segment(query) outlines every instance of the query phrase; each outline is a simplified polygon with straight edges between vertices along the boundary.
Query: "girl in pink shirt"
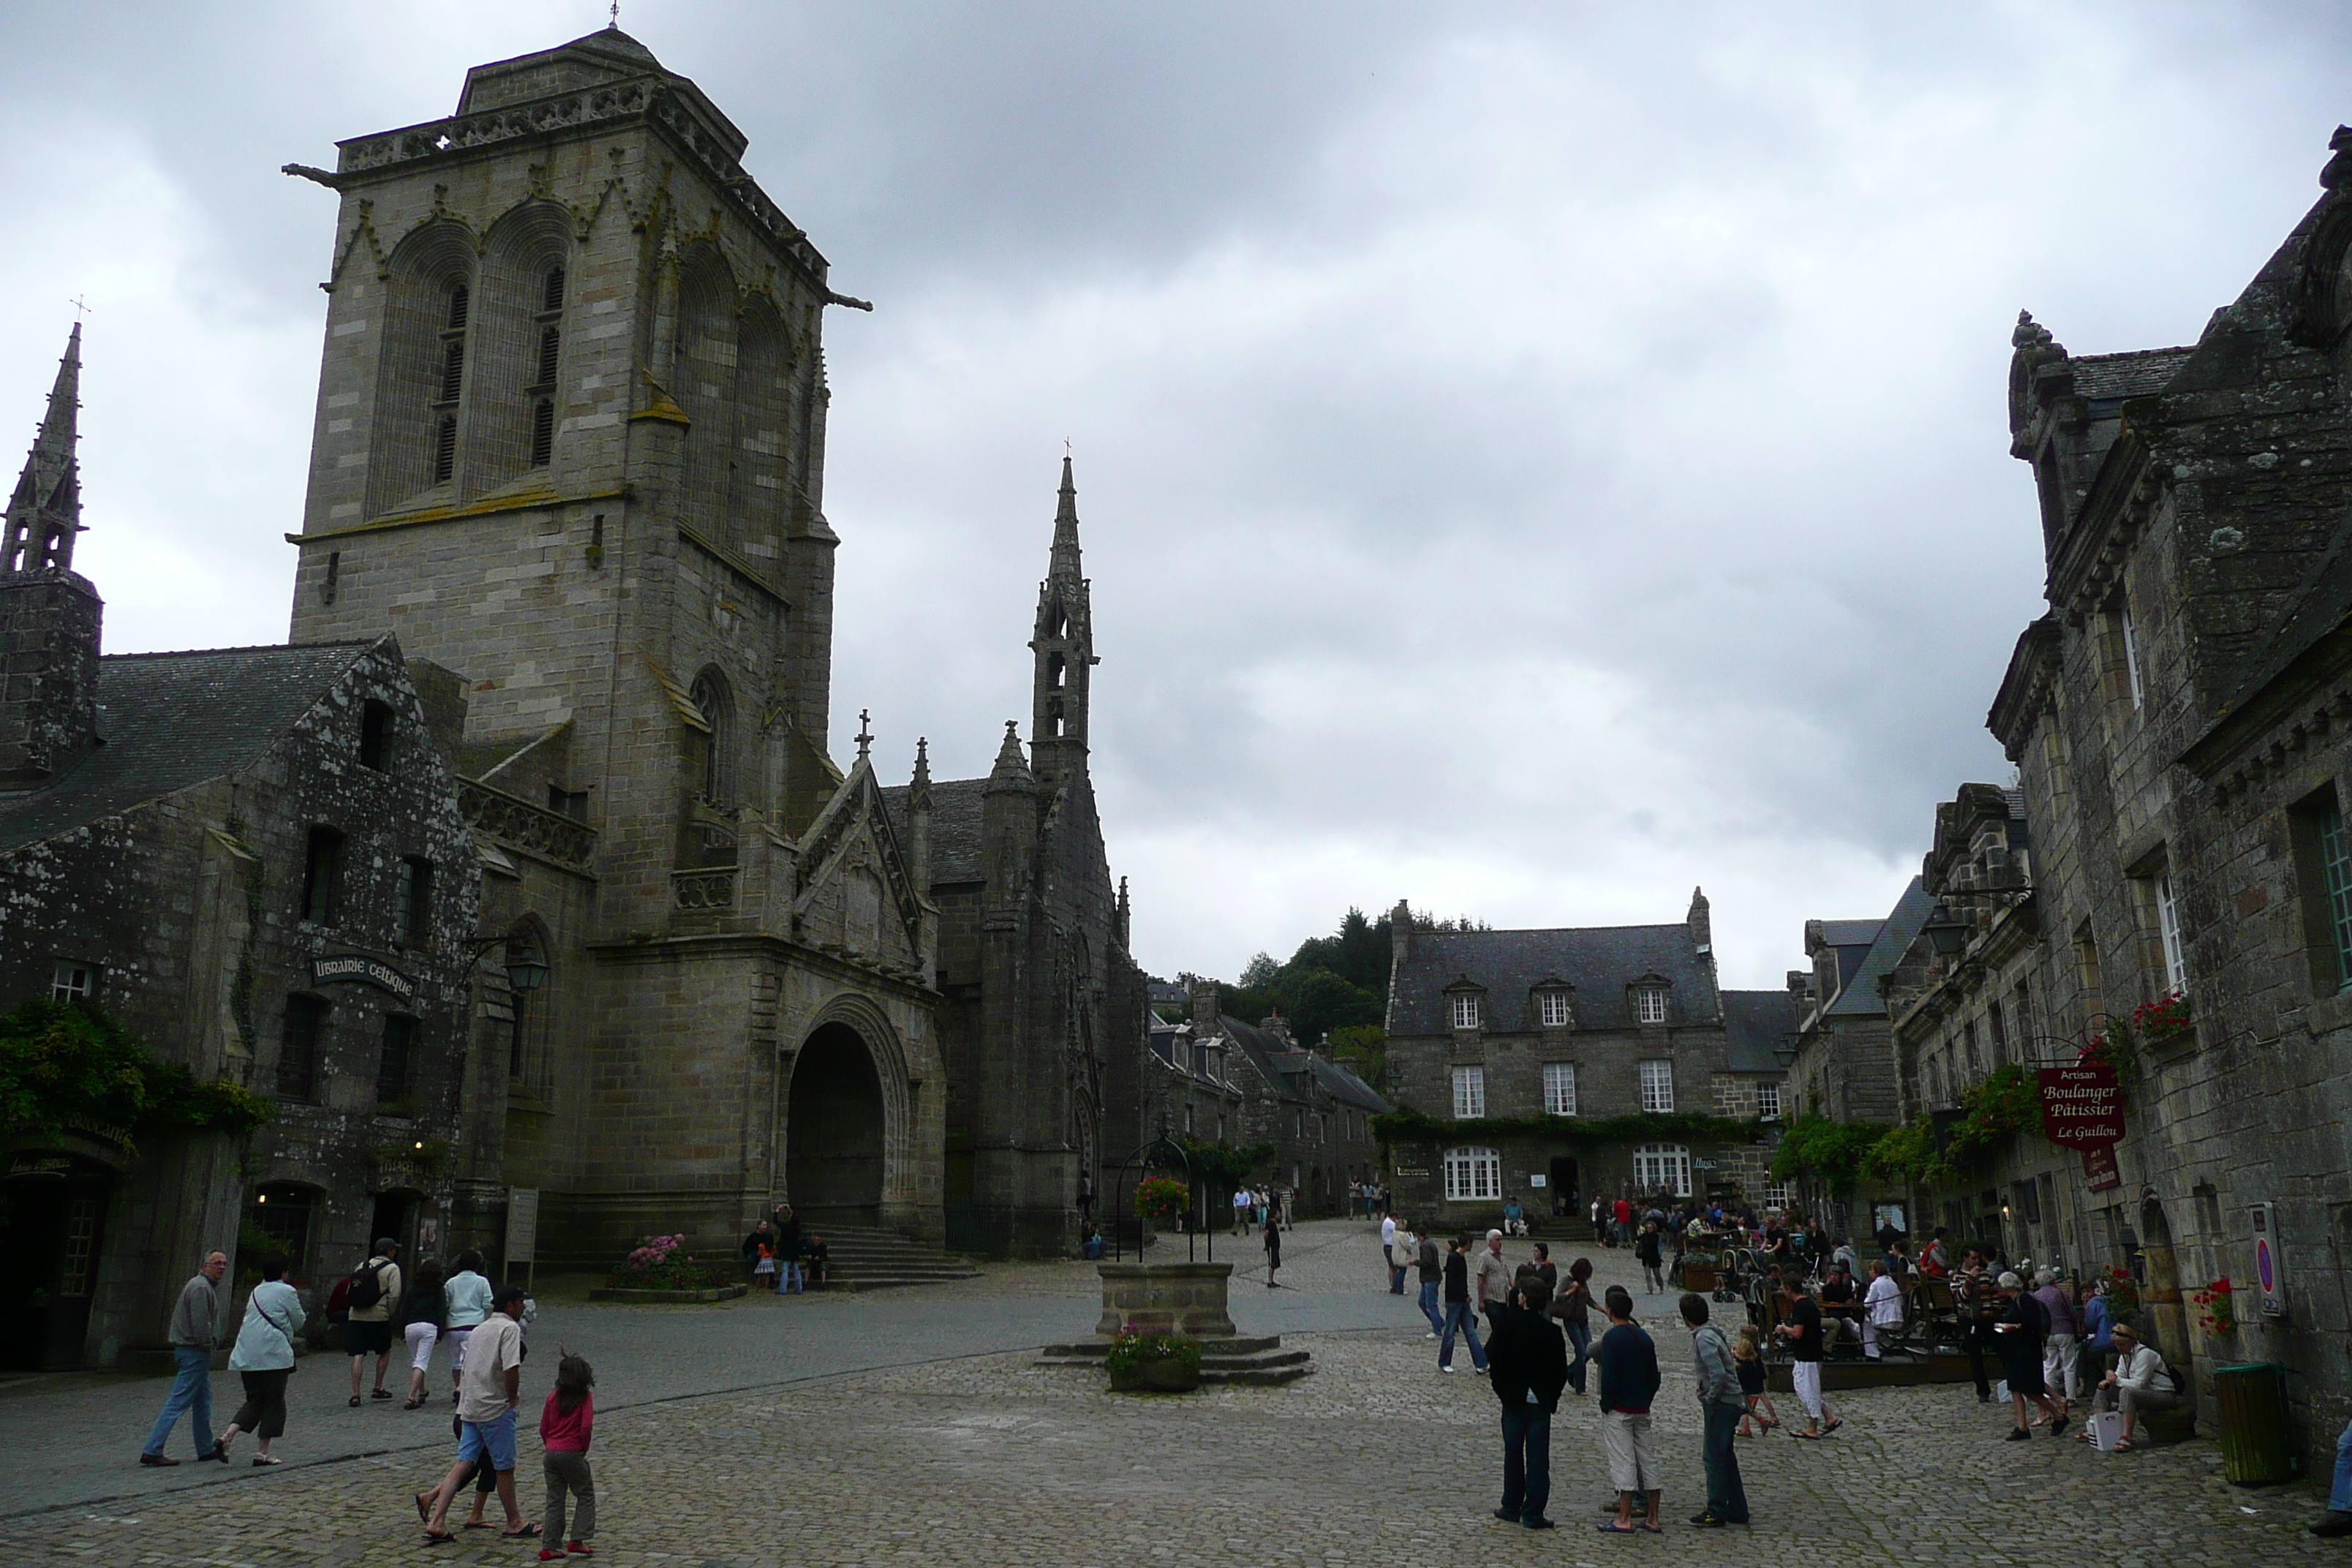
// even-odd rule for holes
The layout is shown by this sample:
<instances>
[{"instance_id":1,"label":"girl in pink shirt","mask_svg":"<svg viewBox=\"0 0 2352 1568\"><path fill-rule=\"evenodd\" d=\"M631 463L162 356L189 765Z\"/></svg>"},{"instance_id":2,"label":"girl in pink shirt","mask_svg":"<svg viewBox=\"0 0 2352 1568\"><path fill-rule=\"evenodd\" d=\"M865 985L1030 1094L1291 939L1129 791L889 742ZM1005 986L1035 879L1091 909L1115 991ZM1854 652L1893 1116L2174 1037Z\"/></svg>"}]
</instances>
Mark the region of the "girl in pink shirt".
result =
<instances>
[{"instance_id":1,"label":"girl in pink shirt","mask_svg":"<svg viewBox=\"0 0 2352 1568\"><path fill-rule=\"evenodd\" d=\"M593 1556L592 1540L595 1525L593 1484L587 1456L593 1432L593 1370L583 1357L562 1352L554 1386L543 1405L539 1429L543 1450L543 1473L547 1500L540 1560L545 1562L571 1555ZM577 1504L572 1536L565 1536L567 1490Z\"/></svg>"}]
</instances>

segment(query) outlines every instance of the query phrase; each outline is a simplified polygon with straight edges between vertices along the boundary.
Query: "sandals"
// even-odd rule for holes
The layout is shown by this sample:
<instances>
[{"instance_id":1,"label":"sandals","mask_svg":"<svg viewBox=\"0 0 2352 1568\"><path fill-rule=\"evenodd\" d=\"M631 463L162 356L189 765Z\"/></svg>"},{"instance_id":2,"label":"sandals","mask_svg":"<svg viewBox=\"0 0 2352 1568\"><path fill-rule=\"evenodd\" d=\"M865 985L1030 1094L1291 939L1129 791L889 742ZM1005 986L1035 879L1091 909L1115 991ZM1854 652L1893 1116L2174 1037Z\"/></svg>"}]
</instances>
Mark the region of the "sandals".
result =
<instances>
[{"instance_id":1,"label":"sandals","mask_svg":"<svg viewBox=\"0 0 2352 1568\"><path fill-rule=\"evenodd\" d=\"M1822 1429L1821 1435L1825 1437L1839 1429L1844 1424L1843 1418L1837 1417L1832 1417Z\"/></svg>"},{"instance_id":2,"label":"sandals","mask_svg":"<svg viewBox=\"0 0 2352 1568\"><path fill-rule=\"evenodd\" d=\"M250 1462L252 1468L266 1468L281 1466L285 1461L273 1456L257 1455Z\"/></svg>"},{"instance_id":3,"label":"sandals","mask_svg":"<svg viewBox=\"0 0 2352 1568\"><path fill-rule=\"evenodd\" d=\"M420 1398L412 1398L404 1402L403 1408L411 1411L420 1408L425 1402Z\"/></svg>"},{"instance_id":4,"label":"sandals","mask_svg":"<svg viewBox=\"0 0 2352 1568\"><path fill-rule=\"evenodd\" d=\"M515 1540L537 1538L541 1534L541 1526L536 1522L528 1522L517 1530L501 1530L500 1534L503 1539Z\"/></svg>"},{"instance_id":5,"label":"sandals","mask_svg":"<svg viewBox=\"0 0 2352 1568\"><path fill-rule=\"evenodd\" d=\"M1620 1523L1612 1519L1598 1524L1598 1531L1602 1533L1635 1533L1640 1527L1631 1523Z\"/></svg>"},{"instance_id":6,"label":"sandals","mask_svg":"<svg viewBox=\"0 0 2352 1568\"><path fill-rule=\"evenodd\" d=\"M390 1400L395 1396L389 1390L380 1387L372 1390L371 1398L377 1400Z\"/></svg>"},{"instance_id":7,"label":"sandals","mask_svg":"<svg viewBox=\"0 0 2352 1568\"><path fill-rule=\"evenodd\" d=\"M362 1403L362 1397L357 1394L352 1394L348 1401L349 1407L356 1408L361 1406Z\"/></svg>"},{"instance_id":8,"label":"sandals","mask_svg":"<svg viewBox=\"0 0 2352 1568\"><path fill-rule=\"evenodd\" d=\"M2133 1451L2137 1446L2131 1438L2126 1437L2118 1437L2113 1447L2112 1451L2116 1452Z\"/></svg>"},{"instance_id":9,"label":"sandals","mask_svg":"<svg viewBox=\"0 0 2352 1568\"><path fill-rule=\"evenodd\" d=\"M425 1542L429 1546L439 1546L450 1544L457 1540L455 1533L447 1531L436 1531L427 1529L425 1532Z\"/></svg>"},{"instance_id":10,"label":"sandals","mask_svg":"<svg viewBox=\"0 0 2352 1568\"><path fill-rule=\"evenodd\" d=\"M428 1500L437 1496L437 1489L431 1491L423 1491L414 1494L414 1500L422 1523L429 1529L431 1519L431 1511L428 1506Z\"/></svg>"}]
</instances>

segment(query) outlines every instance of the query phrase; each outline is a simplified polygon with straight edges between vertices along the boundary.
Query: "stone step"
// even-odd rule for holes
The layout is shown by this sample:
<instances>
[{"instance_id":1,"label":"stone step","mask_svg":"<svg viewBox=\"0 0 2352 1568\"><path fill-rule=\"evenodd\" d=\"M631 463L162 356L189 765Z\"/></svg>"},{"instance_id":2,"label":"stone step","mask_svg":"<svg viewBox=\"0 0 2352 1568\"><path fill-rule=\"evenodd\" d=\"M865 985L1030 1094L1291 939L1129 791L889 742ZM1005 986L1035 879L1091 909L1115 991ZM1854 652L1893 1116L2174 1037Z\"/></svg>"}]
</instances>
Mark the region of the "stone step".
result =
<instances>
[{"instance_id":1,"label":"stone step","mask_svg":"<svg viewBox=\"0 0 2352 1568\"><path fill-rule=\"evenodd\" d=\"M1219 1339L1202 1342L1201 1377L1202 1384L1244 1386L1273 1386L1290 1383L1314 1373L1310 1352L1301 1349L1282 1350L1279 1336ZM1090 1340L1073 1343L1045 1346L1034 1364L1040 1366L1081 1367L1099 1366L1111 1347L1108 1340Z\"/></svg>"}]
</instances>

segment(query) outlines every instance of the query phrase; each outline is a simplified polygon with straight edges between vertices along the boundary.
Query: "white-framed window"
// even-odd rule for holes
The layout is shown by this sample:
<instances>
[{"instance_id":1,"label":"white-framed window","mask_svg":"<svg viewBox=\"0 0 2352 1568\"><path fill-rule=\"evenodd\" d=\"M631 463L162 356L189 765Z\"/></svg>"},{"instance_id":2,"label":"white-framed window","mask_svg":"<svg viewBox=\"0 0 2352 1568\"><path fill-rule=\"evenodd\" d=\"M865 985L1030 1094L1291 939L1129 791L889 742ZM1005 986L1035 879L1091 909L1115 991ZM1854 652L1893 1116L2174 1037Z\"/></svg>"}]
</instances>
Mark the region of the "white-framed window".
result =
<instances>
[{"instance_id":1,"label":"white-framed window","mask_svg":"<svg viewBox=\"0 0 2352 1568\"><path fill-rule=\"evenodd\" d=\"M52 1000L64 1002L88 1001L93 993L96 972L95 965L59 960L54 966L51 994Z\"/></svg>"},{"instance_id":2,"label":"white-framed window","mask_svg":"<svg viewBox=\"0 0 2352 1568\"><path fill-rule=\"evenodd\" d=\"M1786 1183L1775 1183L1763 1187L1761 1196L1763 1205L1767 1208L1778 1207L1785 1210L1793 1200L1794 1194L1791 1185Z\"/></svg>"},{"instance_id":3,"label":"white-framed window","mask_svg":"<svg viewBox=\"0 0 2352 1568\"><path fill-rule=\"evenodd\" d=\"M1636 1018L1639 1023L1648 1025L1664 1024L1667 1018L1667 990L1661 986L1642 986L1635 989L1634 995Z\"/></svg>"},{"instance_id":4,"label":"white-framed window","mask_svg":"<svg viewBox=\"0 0 2352 1568\"><path fill-rule=\"evenodd\" d=\"M1481 1010L1479 995L1475 993L1461 993L1452 996L1452 1012L1453 1026L1457 1029L1475 1029L1480 1027Z\"/></svg>"},{"instance_id":5,"label":"white-framed window","mask_svg":"<svg viewBox=\"0 0 2352 1568\"><path fill-rule=\"evenodd\" d=\"M2117 617L2130 698L2135 710L2144 706L2144 680L2135 624L2128 603L2119 604Z\"/></svg>"},{"instance_id":6,"label":"white-framed window","mask_svg":"<svg viewBox=\"0 0 2352 1568\"><path fill-rule=\"evenodd\" d=\"M1578 1113L1575 1068L1572 1063L1550 1062L1543 1065L1543 1085L1546 1114L1557 1116L1573 1116Z\"/></svg>"},{"instance_id":7,"label":"white-framed window","mask_svg":"<svg viewBox=\"0 0 2352 1568\"><path fill-rule=\"evenodd\" d=\"M1642 1109L1646 1112L1672 1112L1675 1108L1673 1068L1671 1059L1647 1059L1639 1064Z\"/></svg>"},{"instance_id":8,"label":"white-framed window","mask_svg":"<svg viewBox=\"0 0 2352 1568\"><path fill-rule=\"evenodd\" d=\"M1758 1115L1762 1119L1776 1120L1782 1115L1782 1089L1780 1084L1774 1082L1761 1082L1757 1087Z\"/></svg>"},{"instance_id":9,"label":"white-framed window","mask_svg":"<svg viewBox=\"0 0 2352 1568\"><path fill-rule=\"evenodd\" d=\"M1483 1066L1454 1067L1452 1073L1454 1115L1456 1120L1478 1119L1486 1115Z\"/></svg>"},{"instance_id":10,"label":"white-framed window","mask_svg":"<svg viewBox=\"0 0 2352 1568\"><path fill-rule=\"evenodd\" d=\"M2153 889L2160 942L2168 989L2185 995L2189 990L2178 906L2168 872L2155 877Z\"/></svg>"},{"instance_id":11,"label":"white-framed window","mask_svg":"<svg viewBox=\"0 0 2352 1568\"><path fill-rule=\"evenodd\" d=\"M1493 1148L1465 1148L1448 1150L1444 1158L1446 1201L1451 1202L1496 1201L1501 1197L1500 1158Z\"/></svg>"},{"instance_id":12,"label":"white-framed window","mask_svg":"<svg viewBox=\"0 0 2352 1568\"><path fill-rule=\"evenodd\" d=\"M1571 1023L1570 996L1567 992L1547 991L1538 994L1538 1014L1541 1026L1548 1027L1566 1027Z\"/></svg>"},{"instance_id":13,"label":"white-framed window","mask_svg":"<svg viewBox=\"0 0 2352 1568\"><path fill-rule=\"evenodd\" d=\"M1664 1192L1679 1197L1690 1196L1691 1166L1688 1151L1684 1145L1644 1145L1634 1151L1635 1177L1638 1187L1644 1193Z\"/></svg>"}]
</instances>

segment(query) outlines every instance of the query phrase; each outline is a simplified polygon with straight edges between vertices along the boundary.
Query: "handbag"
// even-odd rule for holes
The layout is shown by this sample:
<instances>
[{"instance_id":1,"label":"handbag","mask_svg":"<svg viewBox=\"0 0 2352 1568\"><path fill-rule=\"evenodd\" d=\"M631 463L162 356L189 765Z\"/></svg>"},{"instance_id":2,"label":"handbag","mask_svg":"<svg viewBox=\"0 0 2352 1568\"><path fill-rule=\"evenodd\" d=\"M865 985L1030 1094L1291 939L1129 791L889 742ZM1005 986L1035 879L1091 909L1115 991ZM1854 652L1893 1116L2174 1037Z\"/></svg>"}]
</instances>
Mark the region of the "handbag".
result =
<instances>
[{"instance_id":1,"label":"handbag","mask_svg":"<svg viewBox=\"0 0 2352 1568\"><path fill-rule=\"evenodd\" d=\"M295 1352L296 1348L293 1334L290 1329L280 1323L257 1300L251 1300L249 1305L254 1313L261 1317L286 1340L289 1355L294 1358L292 1365L286 1369L289 1376L299 1367L299 1357Z\"/></svg>"}]
</instances>

